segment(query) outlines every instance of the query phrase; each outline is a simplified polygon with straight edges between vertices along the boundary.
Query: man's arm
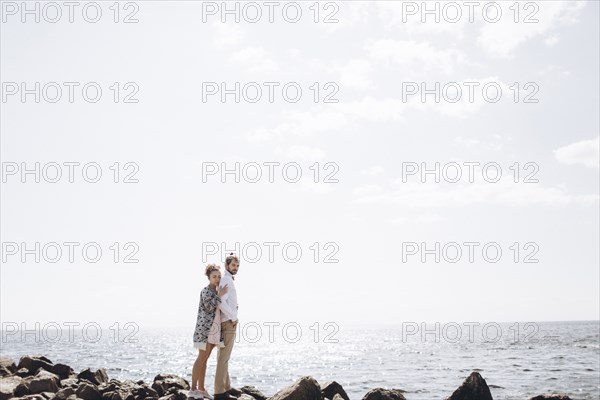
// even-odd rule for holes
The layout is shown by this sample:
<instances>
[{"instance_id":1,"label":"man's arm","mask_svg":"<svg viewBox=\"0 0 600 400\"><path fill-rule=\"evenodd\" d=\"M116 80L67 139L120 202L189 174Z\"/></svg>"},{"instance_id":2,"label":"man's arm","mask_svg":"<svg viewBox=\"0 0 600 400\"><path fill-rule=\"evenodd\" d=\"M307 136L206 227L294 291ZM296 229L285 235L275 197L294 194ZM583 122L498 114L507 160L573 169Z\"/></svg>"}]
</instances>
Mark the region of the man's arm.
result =
<instances>
[{"instance_id":1,"label":"man's arm","mask_svg":"<svg viewBox=\"0 0 600 400\"><path fill-rule=\"evenodd\" d=\"M225 314L225 319L229 319L233 320L234 316L234 313L231 307L228 302L229 296L229 291L221 297L220 307L221 311ZM230 288L231 286L231 279L222 279L219 286L219 289L226 285Z\"/></svg>"}]
</instances>

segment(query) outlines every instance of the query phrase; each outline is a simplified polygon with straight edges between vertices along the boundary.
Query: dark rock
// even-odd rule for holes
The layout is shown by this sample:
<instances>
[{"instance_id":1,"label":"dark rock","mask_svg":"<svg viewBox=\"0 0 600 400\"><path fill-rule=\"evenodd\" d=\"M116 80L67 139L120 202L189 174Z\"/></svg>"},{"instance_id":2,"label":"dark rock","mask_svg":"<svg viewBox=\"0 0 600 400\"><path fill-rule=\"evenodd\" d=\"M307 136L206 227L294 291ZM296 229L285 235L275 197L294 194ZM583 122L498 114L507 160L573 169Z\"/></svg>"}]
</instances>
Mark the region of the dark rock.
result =
<instances>
[{"instance_id":1,"label":"dark rock","mask_svg":"<svg viewBox=\"0 0 600 400\"><path fill-rule=\"evenodd\" d=\"M96 372L92 372L90 368L86 368L76 376L81 380L86 380L90 382L95 385L99 385L103 383L108 382L108 376L105 369L103 368L98 369Z\"/></svg>"},{"instance_id":2,"label":"dark rock","mask_svg":"<svg viewBox=\"0 0 600 400\"><path fill-rule=\"evenodd\" d=\"M15 397L22 397L28 395L32 394L31 393L29 389L29 386L30 382L35 378L32 376L25 376L15 390Z\"/></svg>"},{"instance_id":3,"label":"dark rock","mask_svg":"<svg viewBox=\"0 0 600 400\"><path fill-rule=\"evenodd\" d=\"M569 396L565 394L543 394L531 398L528 400L571 400Z\"/></svg>"},{"instance_id":4,"label":"dark rock","mask_svg":"<svg viewBox=\"0 0 600 400\"><path fill-rule=\"evenodd\" d=\"M259 400L265 400L268 398L254 386L243 386L243 387L239 389L244 393L249 395L253 397L254 399Z\"/></svg>"},{"instance_id":5,"label":"dark rock","mask_svg":"<svg viewBox=\"0 0 600 400\"><path fill-rule=\"evenodd\" d=\"M102 398L105 400L124 400L119 391L109 391L102 393Z\"/></svg>"},{"instance_id":6,"label":"dark rock","mask_svg":"<svg viewBox=\"0 0 600 400\"><path fill-rule=\"evenodd\" d=\"M54 392L41 392L43 393L39 393L45 398L43 399L49 400L54 399L56 395Z\"/></svg>"},{"instance_id":7,"label":"dark rock","mask_svg":"<svg viewBox=\"0 0 600 400\"><path fill-rule=\"evenodd\" d=\"M15 374L12 372L7 368L3 366L0 366L0 377L9 376Z\"/></svg>"},{"instance_id":8,"label":"dark rock","mask_svg":"<svg viewBox=\"0 0 600 400\"><path fill-rule=\"evenodd\" d=\"M69 366L64 364L58 363L53 365L50 371L60 377L60 379L66 379L70 377L74 373L73 369Z\"/></svg>"},{"instance_id":9,"label":"dark rock","mask_svg":"<svg viewBox=\"0 0 600 400\"><path fill-rule=\"evenodd\" d=\"M0 400L6 400L15 397L15 392L16 388L20 385L23 379L21 377L12 375L14 376L8 376L0 378Z\"/></svg>"},{"instance_id":10,"label":"dark rock","mask_svg":"<svg viewBox=\"0 0 600 400\"><path fill-rule=\"evenodd\" d=\"M35 355L31 357L47 362L47 363L52 365L53 364L54 364L51 360L46 357L42 355Z\"/></svg>"},{"instance_id":11,"label":"dark rock","mask_svg":"<svg viewBox=\"0 0 600 400\"><path fill-rule=\"evenodd\" d=\"M270 400L321 400L321 389L319 383L313 378L309 376L306 376L301 378L292 385L277 392Z\"/></svg>"},{"instance_id":12,"label":"dark rock","mask_svg":"<svg viewBox=\"0 0 600 400\"><path fill-rule=\"evenodd\" d=\"M158 374L154 379L154 381L151 387L155 390L160 397L167 396L169 388L173 387L177 389L184 390L189 390L190 388L189 383L184 379L176 375L168 374Z\"/></svg>"},{"instance_id":13,"label":"dark rock","mask_svg":"<svg viewBox=\"0 0 600 400\"><path fill-rule=\"evenodd\" d=\"M60 386L64 388L64 387L68 387L77 388L78 386L78 380L77 378L69 377L71 378L63 379L60 382Z\"/></svg>"},{"instance_id":14,"label":"dark rock","mask_svg":"<svg viewBox=\"0 0 600 400\"><path fill-rule=\"evenodd\" d=\"M14 362L11 358L3 357L1 358L0 359L0 370L5 370L9 372L10 374L14 374L17 370L17 368Z\"/></svg>"},{"instance_id":15,"label":"dark rock","mask_svg":"<svg viewBox=\"0 0 600 400\"><path fill-rule=\"evenodd\" d=\"M29 394L31 395L27 395L20 397L20 400L46 400L45 397L44 398L42 394Z\"/></svg>"},{"instance_id":16,"label":"dark rock","mask_svg":"<svg viewBox=\"0 0 600 400\"><path fill-rule=\"evenodd\" d=\"M58 376L52 373L40 368L38 372L34 378L29 384L29 389L30 393L35 394L46 392L56 393L59 389L59 385L60 381Z\"/></svg>"},{"instance_id":17,"label":"dark rock","mask_svg":"<svg viewBox=\"0 0 600 400\"><path fill-rule=\"evenodd\" d=\"M84 400L101 400L102 398L101 394L100 394L95 386L91 384L85 382L81 382L75 392L76 396Z\"/></svg>"},{"instance_id":18,"label":"dark rock","mask_svg":"<svg viewBox=\"0 0 600 400\"><path fill-rule=\"evenodd\" d=\"M465 380L458 389L455 390L451 396L446 399L448 400L493 400L488 385L478 372L472 372Z\"/></svg>"},{"instance_id":19,"label":"dark rock","mask_svg":"<svg viewBox=\"0 0 600 400\"><path fill-rule=\"evenodd\" d=\"M105 394L106 392L110 392L120 390L120 385L113 380L109 381L111 382L100 384L102 385L98 385L97 389L101 394Z\"/></svg>"},{"instance_id":20,"label":"dark rock","mask_svg":"<svg viewBox=\"0 0 600 400\"><path fill-rule=\"evenodd\" d=\"M61 389L56 393L56 398L59 400L66 400L69 396L74 395L75 395L76 392L74 388L70 387L66 387Z\"/></svg>"},{"instance_id":21,"label":"dark rock","mask_svg":"<svg viewBox=\"0 0 600 400\"><path fill-rule=\"evenodd\" d=\"M332 381L323 386L321 392L324 398L333 400L335 394L339 394L344 400L350 400L347 394L341 385L335 381Z\"/></svg>"},{"instance_id":22,"label":"dark rock","mask_svg":"<svg viewBox=\"0 0 600 400\"><path fill-rule=\"evenodd\" d=\"M366 393L362 400L406 400L402 393L405 393L405 391L398 389L391 389L375 388Z\"/></svg>"},{"instance_id":23,"label":"dark rock","mask_svg":"<svg viewBox=\"0 0 600 400\"><path fill-rule=\"evenodd\" d=\"M157 391L152 388L148 387L144 385L137 391L136 395L140 395L146 397L151 397L159 399L158 398L160 397ZM171 387L167 390L167 394L178 392L180 389L176 387Z\"/></svg>"},{"instance_id":24,"label":"dark rock","mask_svg":"<svg viewBox=\"0 0 600 400\"><path fill-rule=\"evenodd\" d=\"M29 372L29 374L36 374L40 367L47 371L51 372L53 364L46 357L40 356L32 356L34 357L26 356L22 356L16 369L19 370L25 367Z\"/></svg>"},{"instance_id":25,"label":"dark rock","mask_svg":"<svg viewBox=\"0 0 600 400\"><path fill-rule=\"evenodd\" d=\"M33 374L30 374L29 370L26 368L21 368L17 370L15 374L16 375L24 378L28 376L33 376Z\"/></svg>"}]
</instances>

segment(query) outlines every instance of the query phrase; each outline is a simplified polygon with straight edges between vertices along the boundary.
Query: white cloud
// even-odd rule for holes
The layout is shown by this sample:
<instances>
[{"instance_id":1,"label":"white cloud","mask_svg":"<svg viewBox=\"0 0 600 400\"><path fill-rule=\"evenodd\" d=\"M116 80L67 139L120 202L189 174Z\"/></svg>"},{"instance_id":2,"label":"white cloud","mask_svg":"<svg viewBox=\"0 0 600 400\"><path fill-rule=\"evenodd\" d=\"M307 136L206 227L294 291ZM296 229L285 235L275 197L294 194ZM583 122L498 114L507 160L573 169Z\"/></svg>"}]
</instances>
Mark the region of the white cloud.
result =
<instances>
[{"instance_id":1,"label":"white cloud","mask_svg":"<svg viewBox=\"0 0 600 400\"><path fill-rule=\"evenodd\" d=\"M555 45L559 42L559 35L555 34L546 38L544 42L548 47L551 47Z\"/></svg>"},{"instance_id":2,"label":"white cloud","mask_svg":"<svg viewBox=\"0 0 600 400\"><path fill-rule=\"evenodd\" d=\"M371 63L366 60L360 59L351 59L345 65L331 67L333 71L339 73L339 81L342 87L346 88L346 87L362 89L366 89L373 86L373 82L370 78L370 74L372 73L372 68Z\"/></svg>"},{"instance_id":3,"label":"white cloud","mask_svg":"<svg viewBox=\"0 0 600 400\"><path fill-rule=\"evenodd\" d=\"M270 72L278 70L278 64L270 58L264 48L260 47L252 47L250 46L233 53L230 58L231 61L237 64L243 65L245 70L249 72Z\"/></svg>"},{"instance_id":4,"label":"white cloud","mask_svg":"<svg viewBox=\"0 0 600 400\"><path fill-rule=\"evenodd\" d=\"M407 105L418 110L433 110L444 116L463 119L477 113L486 105L491 104L498 98L500 102L511 98L512 94L508 85L496 77L489 77L481 79L465 79L444 87L447 84L440 84L440 103L434 101L434 94L426 95L424 102L420 93L425 93L425 90L431 90L435 88L435 82L430 83L426 83L424 89L419 88L419 93L411 96L407 98ZM455 91L456 85L457 83L459 92ZM471 85L474 91L471 93ZM488 85L485 90L483 88Z\"/></svg>"},{"instance_id":5,"label":"white cloud","mask_svg":"<svg viewBox=\"0 0 600 400\"><path fill-rule=\"evenodd\" d=\"M314 183L314 177L311 173L310 176L302 176L298 182L294 183L290 183L286 185L288 190L293 193L307 193L319 195L326 194L333 192L336 186L336 183L328 183L322 182Z\"/></svg>"},{"instance_id":6,"label":"white cloud","mask_svg":"<svg viewBox=\"0 0 600 400\"><path fill-rule=\"evenodd\" d=\"M583 165L587 167L599 169L599 163L600 144L600 136L596 138L588 140L584 140L561 147L553 151L556 158L560 163L568 165Z\"/></svg>"},{"instance_id":7,"label":"white cloud","mask_svg":"<svg viewBox=\"0 0 600 400\"><path fill-rule=\"evenodd\" d=\"M219 21L215 21L212 25L212 30L214 34L215 39L213 41L214 46L220 48L228 46L238 45L242 42L243 33L239 25L241 24L224 24Z\"/></svg>"},{"instance_id":8,"label":"white cloud","mask_svg":"<svg viewBox=\"0 0 600 400\"><path fill-rule=\"evenodd\" d=\"M558 39L554 30L561 25L574 23L578 21L578 17L586 2L560 1L546 1L544 2L532 2L532 6L539 7L538 11L530 7L520 7L519 22L514 23L514 11L510 9L512 2L501 2L503 17L496 23L485 23L477 39L478 44L484 48L490 55L501 58L512 58L515 50L521 45L534 38L541 36L546 36L545 41L547 45L555 45ZM524 19L529 17L538 21L525 24Z\"/></svg>"},{"instance_id":9,"label":"white cloud","mask_svg":"<svg viewBox=\"0 0 600 400\"><path fill-rule=\"evenodd\" d=\"M385 170L382 166L378 165L376 165L364 170L362 170L360 171L361 175L374 176L382 174Z\"/></svg>"},{"instance_id":10,"label":"white cloud","mask_svg":"<svg viewBox=\"0 0 600 400\"><path fill-rule=\"evenodd\" d=\"M568 76L570 75L570 72L562 67L563 66L551 65L547 65L545 68L538 72L540 75L553 74Z\"/></svg>"},{"instance_id":11,"label":"white cloud","mask_svg":"<svg viewBox=\"0 0 600 400\"><path fill-rule=\"evenodd\" d=\"M430 224L440 222L446 220L447 218L441 216L436 214L424 214L410 217L398 217L391 220L390 219L390 223L395 224L417 223L418 224Z\"/></svg>"},{"instance_id":12,"label":"white cloud","mask_svg":"<svg viewBox=\"0 0 600 400\"><path fill-rule=\"evenodd\" d=\"M480 204L515 206L545 205L554 206L573 204L596 204L599 200L599 195L575 195L569 194L565 186L547 187L542 186L538 183L515 183L511 177L506 177L495 183L490 183L483 181L472 183L462 183L443 185L434 182L428 183L406 182L396 181L395 186L398 188L385 191L381 188L367 190L369 186L357 188L353 193L356 197L354 201L357 204L368 204L395 205L403 207L420 209L426 208L461 207Z\"/></svg>"},{"instance_id":13,"label":"white cloud","mask_svg":"<svg viewBox=\"0 0 600 400\"><path fill-rule=\"evenodd\" d=\"M287 151L283 151L280 147L276 149L276 153L280 154L284 154L288 158L293 160L308 161L316 161L321 160L325 157L325 152L321 148L308 146L304 145L293 145Z\"/></svg>"},{"instance_id":14,"label":"white cloud","mask_svg":"<svg viewBox=\"0 0 600 400\"><path fill-rule=\"evenodd\" d=\"M458 66L465 64L467 60L463 53L453 49L447 49L441 50L437 49L428 42L419 42L412 40L403 40L382 39L378 40L371 40L364 46L367 53L372 60L389 65L393 65L402 66L415 72L427 72L433 70L440 70L448 74L453 73Z\"/></svg>"},{"instance_id":15,"label":"white cloud","mask_svg":"<svg viewBox=\"0 0 600 400\"><path fill-rule=\"evenodd\" d=\"M353 194L359 196L368 196L376 194L383 193L383 189L378 185L373 184L370 184L362 186L355 188L352 192Z\"/></svg>"},{"instance_id":16,"label":"white cloud","mask_svg":"<svg viewBox=\"0 0 600 400\"><path fill-rule=\"evenodd\" d=\"M424 2L415 2L389 1L375 2L378 6L378 17L385 29L395 32L401 31L402 33L413 34L441 34L452 35L460 40L464 35L464 28L468 21L467 11L463 9L461 13L466 14L457 22L450 22L451 18L442 18L438 21L435 20L435 15L430 14L426 16L425 22L422 21L423 13L427 10L431 10L437 7L442 12L446 4L455 2L448 0L444 1L433 1L428 5ZM412 15L409 2L417 6L417 12Z\"/></svg>"}]
</instances>

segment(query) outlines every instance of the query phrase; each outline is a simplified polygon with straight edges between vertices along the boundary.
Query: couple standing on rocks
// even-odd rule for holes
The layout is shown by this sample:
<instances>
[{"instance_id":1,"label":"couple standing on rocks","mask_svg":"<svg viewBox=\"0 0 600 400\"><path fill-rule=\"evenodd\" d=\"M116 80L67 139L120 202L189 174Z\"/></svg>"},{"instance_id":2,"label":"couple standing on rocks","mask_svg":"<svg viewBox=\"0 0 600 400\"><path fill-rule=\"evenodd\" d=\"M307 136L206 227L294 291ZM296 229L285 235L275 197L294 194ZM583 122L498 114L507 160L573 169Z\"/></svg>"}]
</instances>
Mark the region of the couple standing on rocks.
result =
<instances>
[{"instance_id":1,"label":"couple standing on rocks","mask_svg":"<svg viewBox=\"0 0 600 400\"><path fill-rule=\"evenodd\" d=\"M231 253L225 260L225 273L221 275L220 267L215 264L206 265L205 273L210 283L201 291L196 326L193 337L194 347L198 349L198 356L193 366L191 388L188 397L194 399L225 400L234 400L241 396L242 392L232 387L228 370L228 365L234 342L238 320L237 315L238 306L234 280L239 268L239 258ZM207 391L204 385L208 359L214 346L218 347L217 363L214 386L214 399Z\"/></svg>"}]
</instances>

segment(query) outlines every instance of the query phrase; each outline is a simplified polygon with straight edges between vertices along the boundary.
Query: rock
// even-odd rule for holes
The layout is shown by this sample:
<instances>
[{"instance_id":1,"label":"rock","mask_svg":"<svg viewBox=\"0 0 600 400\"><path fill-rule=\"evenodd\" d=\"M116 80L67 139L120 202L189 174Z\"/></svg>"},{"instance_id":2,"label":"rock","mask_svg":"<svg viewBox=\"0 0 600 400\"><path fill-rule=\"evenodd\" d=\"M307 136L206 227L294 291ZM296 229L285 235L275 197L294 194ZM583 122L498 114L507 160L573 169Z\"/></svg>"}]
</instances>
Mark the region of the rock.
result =
<instances>
[{"instance_id":1,"label":"rock","mask_svg":"<svg viewBox=\"0 0 600 400\"><path fill-rule=\"evenodd\" d=\"M102 398L105 400L124 400L119 391L110 391L102 393Z\"/></svg>"},{"instance_id":2,"label":"rock","mask_svg":"<svg viewBox=\"0 0 600 400\"><path fill-rule=\"evenodd\" d=\"M332 381L323 386L321 392L324 398L333 400L335 394L339 394L344 400L350 400L347 394L341 385L335 381Z\"/></svg>"},{"instance_id":3,"label":"rock","mask_svg":"<svg viewBox=\"0 0 600 400\"><path fill-rule=\"evenodd\" d=\"M255 398L246 393L242 393L238 399L239 400L255 400Z\"/></svg>"},{"instance_id":4,"label":"rock","mask_svg":"<svg viewBox=\"0 0 600 400\"><path fill-rule=\"evenodd\" d=\"M91 384L85 382L81 382L75 392L76 396L84 400L101 400L102 398L101 394L100 394L95 386Z\"/></svg>"},{"instance_id":5,"label":"rock","mask_svg":"<svg viewBox=\"0 0 600 400\"><path fill-rule=\"evenodd\" d=\"M22 377L32 376L34 374L30 374L29 370L26 368L21 368L16 371L15 375Z\"/></svg>"},{"instance_id":6,"label":"rock","mask_svg":"<svg viewBox=\"0 0 600 400\"><path fill-rule=\"evenodd\" d=\"M336 393L333 398L332 400L343 400L343 398L340 394Z\"/></svg>"},{"instance_id":7,"label":"rock","mask_svg":"<svg viewBox=\"0 0 600 400\"><path fill-rule=\"evenodd\" d=\"M60 380L69 378L70 376L74 374L74 373L73 369L69 366L64 364L58 363L53 365L50 371L60 377Z\"/></svg>"},{"instance_id":8,"label":"rock","mask_svg":"<svg viewBox=\"0 0 600 400\"><path fill-rule=\"evenodd\" d=\"M45 357L41 356L32 356L34 357L26 356L22 356L16 369L19 370L25 368L27 369L29 374L34 375L41 367L47 371L51 372L51 370L53 365L50 360Z\"/></svg>"},{"instance_id":9,"label":"rock","mask_svg":"<svg viewBox=\"0 0 600 400\"><path fill-rule=\"evenodd\" d=\"M97 390L103 395L104 393L118 390L120 388L118 384L112 380L109 382L98 385Z\"/></svg>"},{"instance_id":10,"label":"rock","mask_svg":"<svg viewBox=\"0 0 600 400\"><path fill-rule=\"evenodd\" d=\"M189 390L190 388L189 383L184 379L176 375L168 374L158 374L154 379L154 381L151 387L155 390L160 397L167 396L169 389L173 387L177 389L184 390Z\"/></svg>"},{"instance_id":11,"label":"rock","mask_svg":"<svg viewBox=\"0 0 600 400\"><path fill-rule=\"evenodd\" d=\"M60 382L60 386L64 388L65 387L70 387L77 388L78 386L78 380L79 379L70 377L71 378L63 379Z\"/></svg>"},{"instance_id":12,"label":"rock","mask_svg":"<svg viewBox=\"0 0 600 400\"><path fill-rule=\"evenodd\" d=\"M29 389L29 385L30 383L34 378L34 376L25 376L15 390L15 397L21 397L23 396L32 394Z\"/></svg>"},{"instance_id":13,"label":"rock","mask_svg":"<svg viewBox=\"0 0 600 400\"><path fill-rule=\"evenodd\" d=\"M319 383L313 378L309 376L306 376L301 378L291 386L283 389L278 392L268 400L321 400L321 389Z\"/></svg>"},{"instance_id":14,"label":"rock","mask_svg":"<svg viewBox=\"0 0 600 400\"><path fill-rule=\"evenodd\" d=\"M96 385L100 385L102 383L108 382L108 376L105 369L103 368L98 369L96 372L92 372L90 368L86 368L77 375L80 380L84 379Z\"/></svg>"},{"instance_id":15,"label":"rock","mask_svg":"<svg viewBox=\"0 0 600 400\"><path fill-rule=\"evenodd\" d=\"M30 393L35 394L46 392L56 393L59 389L59 385L60 381L58 376L50 372L40 368L34 378L29 384L29 389Z\"/></svg>"},{"instance_id":16,"label":"rock","mask_svg":"<svg viewBox=\"0 0 600 400\"><path fill-rule=\"evenodd\" d=\"M265 400L268 398L254 386L243 386L243 387L239 389L244 393L253 397L254 399L259 400Z\"/></svg>"},{"instance_id":17,"label":"rock","mask_svg":"<svg viewBox=\"0 0 600 400\"><path fill-rule=\"evenodd\" d=\"M362 400L406 400L402 393L406 392L399 389L391 389L375 388L366 393Z\"/></svg>"},{"instance_id":18,"label":"rock","mask_svg":"<svg viewBox=\"0 0 600 400\"><path fill-rule=\"evenodd\" d=\"M56 393L56 398L59 400L66 400L69 396L74 395L75 395L76 392L75 389L69 386L61 389Z\"/></svg>"},{"instance_id":19,"label":"rock","mask_svg":"<svg viewBox=\"0 0 600 400\"><path fill-rule=\"evenodd\" d=\"M137 396L138 395L144 397L148 397L159 398L158 392L152 388L148 387L144 384L145 385L141 387L136 391L135 395ZM180 390L179 388L175 387L171 387L167 390L167 394L173 393L176 391Z\"/></svg>"},{"instance_id":20,"label":"rock","mask_svg":"<svg viewBox=\"0 0 600 400\"><path fill-rule=\"evenodd\" d=\"M458 389L455 390L451 396L446 399L449 400L471 400L475 399L480 400L493 400L488 385L478 372L472 372L465 380Z\"/></svg>"},{"instance_id":21,"label":"rock","mask_svg":"<svg viewBox=\"0 0 600 400\"><path fill-rule=\"evenodd\" d=\"M571 399L568 395L564 394L543 394L531 398L528 400L571 400Z\"/></svg>"},{"instance_id":22,"label":"rock","mask_svg":"<svg viewBox=\"0 0 600 400\"><path fill-rule=\"evenodd\" d=\"M41 395L42 395L44 399L49 400L54 399L56 395L54 392L42 392Z\"/></svg>"},{"instance_id":23,"label":"rock","mask_svg":"<svg viewBox=\"0 0 600 400\"><path fill-rule=\"evenodd\" d=\"M14 362L11 358L3 357L1 358L0 359L0 372L1 376L5 376L7 375L14 374L17 370L17 368Z\"/></svg>"},{"instance_id":24,"label":"rock","mask_svg":"<svg viewBox=\"0 0 600 400\"><path fill-rule=\"evenodd\" d=\"M44 398L42 394L30 394L32 395L27 395L20 397L20 400L46 400L45 397Z\"/></svg>"},{"instance_id":25,"label":"rock","mask_svg":"<svg viewBox=\"0 0 600 400\"><path fill-rule=\"evenodd\" d=\"M18 386L22 383L23 378L14 375L12 376L0 377L0 400L6 400L15 397L15 391Z\"/></svg>"}]
</instances>

